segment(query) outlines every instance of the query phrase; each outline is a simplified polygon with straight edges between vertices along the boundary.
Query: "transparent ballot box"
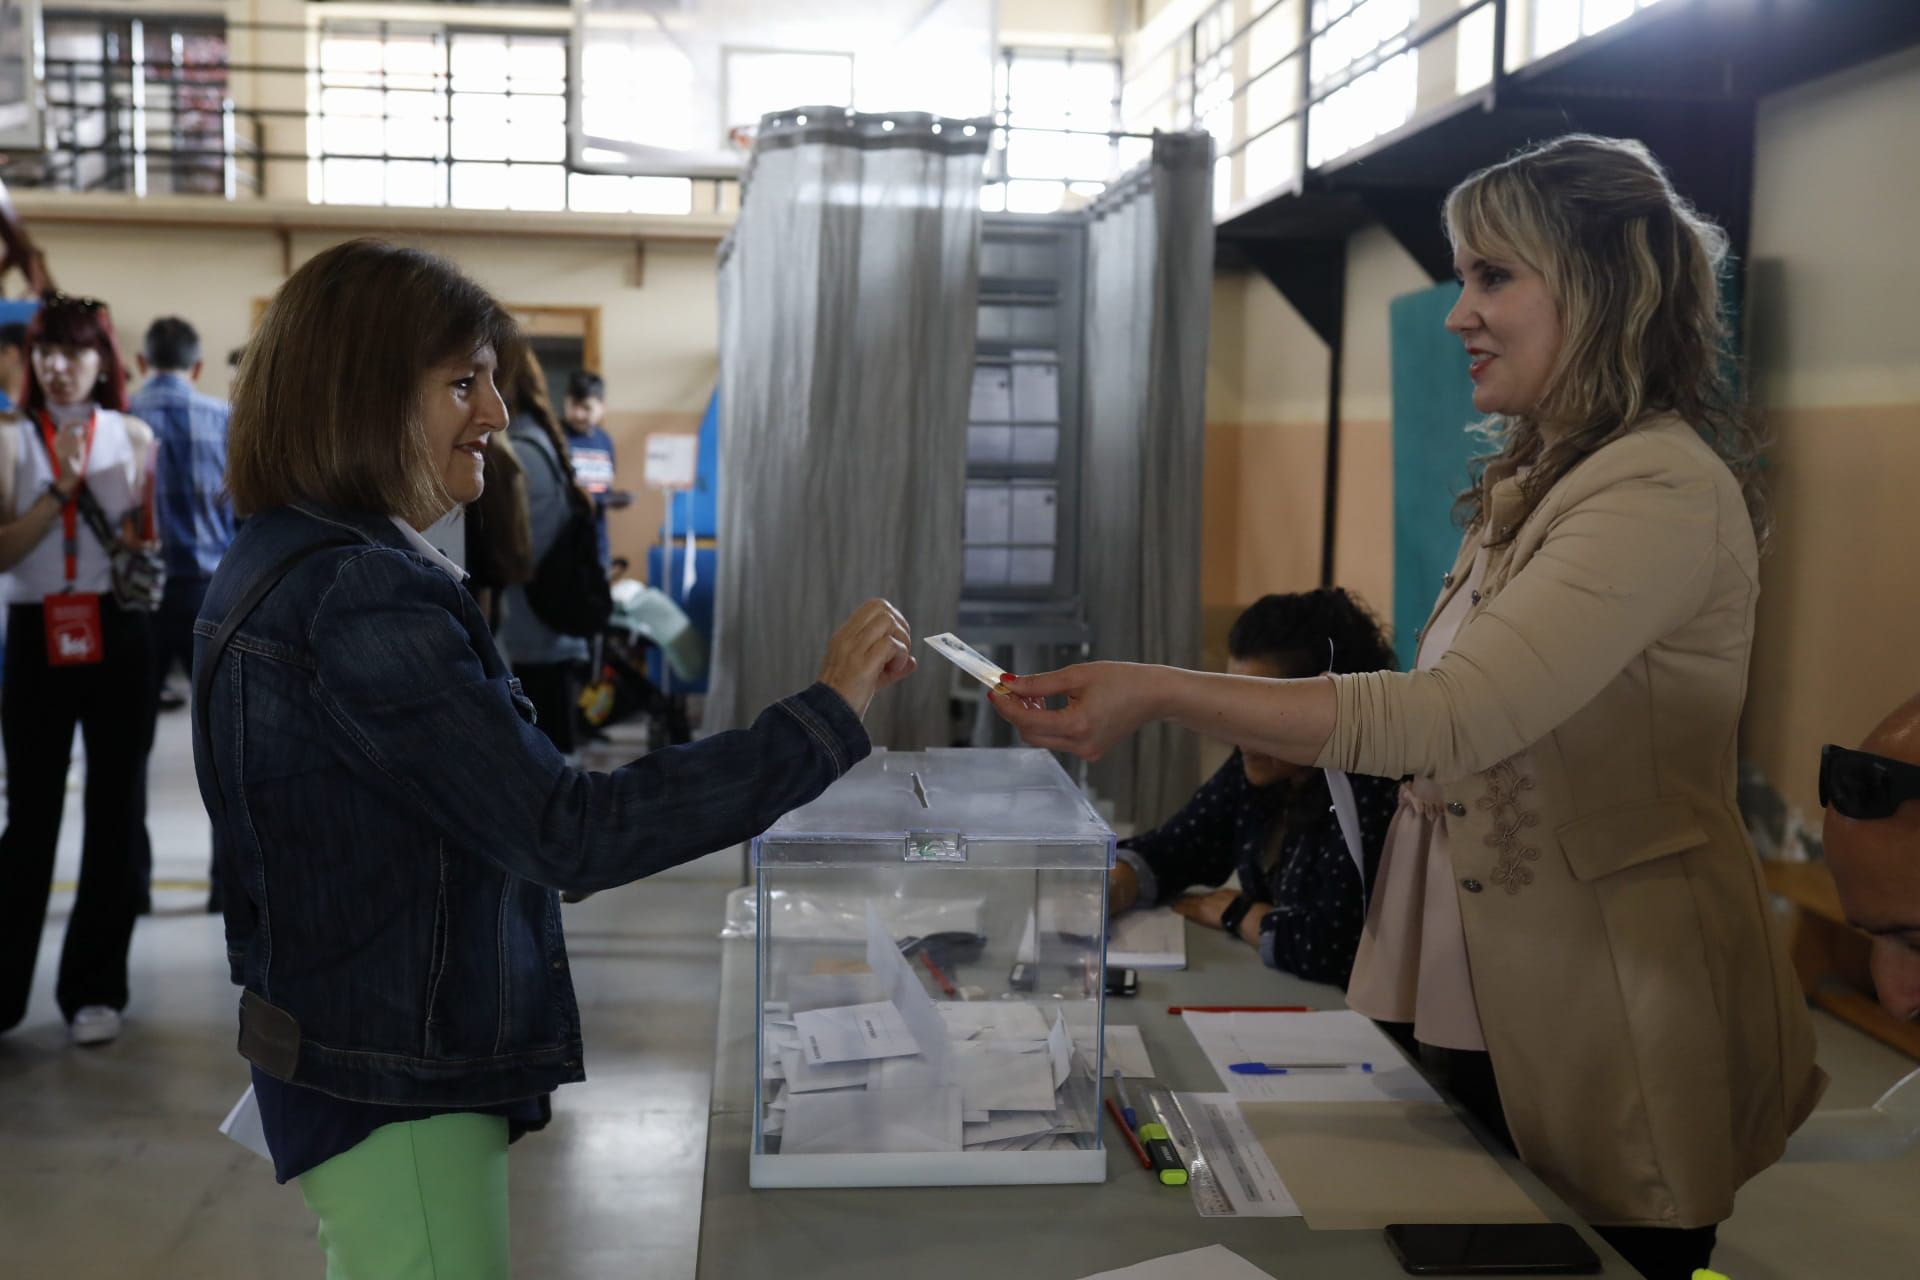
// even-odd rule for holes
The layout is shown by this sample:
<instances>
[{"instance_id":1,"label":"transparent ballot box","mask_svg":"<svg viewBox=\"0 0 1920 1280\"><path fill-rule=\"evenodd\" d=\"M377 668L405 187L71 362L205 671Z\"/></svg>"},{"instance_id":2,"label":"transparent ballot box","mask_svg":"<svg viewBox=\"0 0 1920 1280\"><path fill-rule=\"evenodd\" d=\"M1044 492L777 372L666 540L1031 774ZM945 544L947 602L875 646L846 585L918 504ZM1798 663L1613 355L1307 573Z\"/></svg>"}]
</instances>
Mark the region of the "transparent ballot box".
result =
<instances>
[{"instance_id":1,"label":"transparent ballot box","mask_svg":"<svg viewBox=\"0 0 1920 1280\"><path fill-rule=\"evenodd\" d=\"M1100 1116L1106 886L1115 835L1047 751L998 749L874 753L811 804L788 815L755 840L760 1069L750 1176L752 1187L935 1185L1098 1182L1106 1175Z\"/></svg>"}]
</instances>

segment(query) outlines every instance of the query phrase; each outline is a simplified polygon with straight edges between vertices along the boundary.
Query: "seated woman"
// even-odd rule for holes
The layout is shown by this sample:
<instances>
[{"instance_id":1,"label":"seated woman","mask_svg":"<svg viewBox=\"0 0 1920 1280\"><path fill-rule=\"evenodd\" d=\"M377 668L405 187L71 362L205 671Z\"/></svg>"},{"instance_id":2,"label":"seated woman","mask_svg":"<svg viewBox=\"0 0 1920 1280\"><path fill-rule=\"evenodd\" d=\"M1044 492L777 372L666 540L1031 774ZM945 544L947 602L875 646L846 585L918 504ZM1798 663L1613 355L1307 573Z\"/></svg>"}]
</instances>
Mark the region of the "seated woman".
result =
<instances>
[{"instance_id":1,"label":"seated woman","mask_svg":"<svg viewBox=\"0 0 1920 1280\"><path fill-rule=\"evenodd\" d=\"M1313 981L1347 985L1367 911L1367 895L1396 803L1396 780L1349 774L1357 810L1365 880L1343 833L1324 771L1237 749L1178 814L1155 830L1122 841L1109 884L1109 908L1116 913L1138 903L1170 903L1187 918L1235 933L1258 950L1264 963ZM1242 612L1228 635L1230 673L1274 679L1393 669L1394 655L1376 620L1344 590L1333 588L1298 594L1265 596ZM1241 888L1187 896L1192 885L1220 885L1237 869Z\"/></svg>"}]
</instances>

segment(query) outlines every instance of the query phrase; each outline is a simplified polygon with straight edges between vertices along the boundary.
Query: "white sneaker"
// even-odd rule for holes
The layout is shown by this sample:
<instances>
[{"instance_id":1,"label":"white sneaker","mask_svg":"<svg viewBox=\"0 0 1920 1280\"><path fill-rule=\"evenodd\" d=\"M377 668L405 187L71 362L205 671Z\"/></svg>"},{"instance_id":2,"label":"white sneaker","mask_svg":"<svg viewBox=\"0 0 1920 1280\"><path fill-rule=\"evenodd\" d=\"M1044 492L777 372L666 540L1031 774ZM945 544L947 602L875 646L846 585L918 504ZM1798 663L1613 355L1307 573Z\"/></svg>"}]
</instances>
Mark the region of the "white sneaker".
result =
<instances>
[{"instance_id":1,"label":"white sneaker","mask_svg":"<svg viewBox=\"0 0 1920 1280\"><path fill-rule=\"evenodd\" d=\"M107 1006L94 1005L81 1008L74 1016L70 1024L70 1032L72 1043L78 1046L97 1046L113 1042L120 1034L122 1022L121 1013Z\"/></svg>"}]
</instances>

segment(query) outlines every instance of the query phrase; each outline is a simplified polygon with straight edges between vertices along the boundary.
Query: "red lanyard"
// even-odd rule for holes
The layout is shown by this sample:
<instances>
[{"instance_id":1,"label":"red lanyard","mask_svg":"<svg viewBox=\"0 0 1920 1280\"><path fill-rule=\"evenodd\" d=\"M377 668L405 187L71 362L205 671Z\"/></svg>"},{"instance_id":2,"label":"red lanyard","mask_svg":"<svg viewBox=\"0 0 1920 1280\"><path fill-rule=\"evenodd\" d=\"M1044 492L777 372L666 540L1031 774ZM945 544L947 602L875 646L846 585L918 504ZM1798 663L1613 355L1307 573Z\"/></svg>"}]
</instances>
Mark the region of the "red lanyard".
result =
<instances>
[{"instance_id":1,"label":"red lanyard","mask_svg":"<svg viewBox=\"0 0 1920 1280\"><path fill-rule=\"evenodd\" d=\"M77 580L77 507L78 487L62 507L66 582L70 591ZM39 416L53 479L57 484L61 477L61 465L56 445L56 433L49 415L44 412ZM97 421L97 411L89 415L80 472L84 478L90 457Z\"/></svg>"}]
</instances>

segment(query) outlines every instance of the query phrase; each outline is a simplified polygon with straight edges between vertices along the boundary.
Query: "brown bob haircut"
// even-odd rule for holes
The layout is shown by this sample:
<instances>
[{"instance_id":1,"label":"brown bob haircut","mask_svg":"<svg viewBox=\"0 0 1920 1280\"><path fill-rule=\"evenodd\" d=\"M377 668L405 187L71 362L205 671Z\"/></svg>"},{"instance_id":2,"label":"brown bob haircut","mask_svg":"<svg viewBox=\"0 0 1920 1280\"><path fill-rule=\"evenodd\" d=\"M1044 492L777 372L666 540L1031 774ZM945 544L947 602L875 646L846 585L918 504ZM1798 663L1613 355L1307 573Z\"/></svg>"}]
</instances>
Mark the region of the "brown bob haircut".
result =
<instances>
[{"instance_id":1,"label":"brown bob haircut","mask_svg":"<svg viewBox=\"0 0 1920 1280\"><path fill-rule=\"evenodd\" d=\"M519 332L506 310L485 290L435 254L361 238L332 247L304 264L277 291L247 347L234 383L226 480L236 513L245 516L304 501L391 515L423 528L455 505L428 450L419 408L421 381L432 368L491 344L505 368L518 356Z\"/></svg>"}]
</instances>

